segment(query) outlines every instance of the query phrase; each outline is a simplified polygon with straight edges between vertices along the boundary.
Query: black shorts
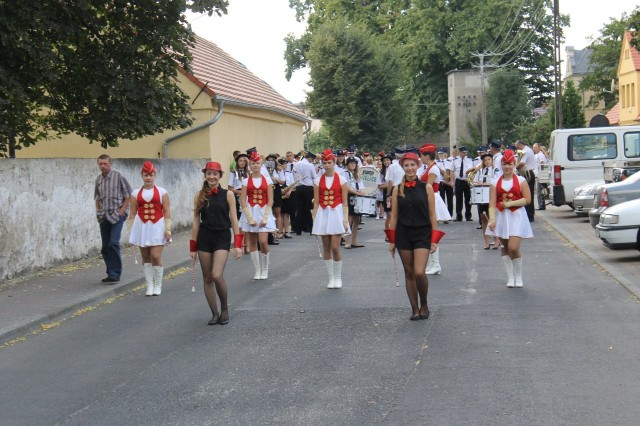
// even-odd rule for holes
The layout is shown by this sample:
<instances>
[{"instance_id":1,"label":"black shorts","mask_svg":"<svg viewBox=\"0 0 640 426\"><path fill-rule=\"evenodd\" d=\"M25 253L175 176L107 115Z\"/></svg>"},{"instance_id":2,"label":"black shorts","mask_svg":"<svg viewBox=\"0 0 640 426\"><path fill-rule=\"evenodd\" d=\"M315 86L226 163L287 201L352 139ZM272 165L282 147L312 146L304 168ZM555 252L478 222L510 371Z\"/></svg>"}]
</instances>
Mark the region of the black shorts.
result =
<instances>
[{"instance_id":1,"label":"black shorts","mask_svg":"<svg viewBox=\"0 0 640 426\"><path fill-rule=\"evenodd\" d=\"M279 184L274 184L273 195L274 193L274 199L272 207L275 208L281 208L282 206L283 201L282 194L282 188Z\"/></svg>"},{"instance_id":2,"label":"black shorts","mask_svg":"<svg viewBox=\"0 0 640 426\"><path fill-rule=\"evenodd\" d=\"M430 249L431 245L431 232L432 230L431 226L422 226L418 227L404 226L398 222L396 229L396 248L399 250L412 250L420 248Z\"/></svg>"},{"instance_id":3,"label":"black shorts","mask_svg":"<svg viewBox=\"0 0 640 426\"><path fill-rule=\"evenodd\" d=\"M212 253L219 250L224 250L229 251L231 247L231 230L216 230L214 231L206 229L201 226L198 233L197 239L198 251L204 251L202 252Z\"/></svg>"},{"instance_id":4,"label":"black shorts","mask_svg":"<svg viewBox=\"0 0 640 426\"><path fill-rule=\"evenodd\" d=\"M489 204L478 204L478 212L481 218L482 218L483 215L482 214L483 212L487 214L487 218L488 218L489 212Z\"/></svg>"},{"instance_id":5,"label":"black shorts","mask_svg":"<svg viewBox=\"0 0 640 426\"><path fill-rule=\"evenodd\" d=\"M387 201L390 197L391 196L387 196L386 191L383 194L383 201L384 211L386 212L390 212L391 210L390 204L389 202L389 207L387 207Z\"/></svg>"}]
</instances>

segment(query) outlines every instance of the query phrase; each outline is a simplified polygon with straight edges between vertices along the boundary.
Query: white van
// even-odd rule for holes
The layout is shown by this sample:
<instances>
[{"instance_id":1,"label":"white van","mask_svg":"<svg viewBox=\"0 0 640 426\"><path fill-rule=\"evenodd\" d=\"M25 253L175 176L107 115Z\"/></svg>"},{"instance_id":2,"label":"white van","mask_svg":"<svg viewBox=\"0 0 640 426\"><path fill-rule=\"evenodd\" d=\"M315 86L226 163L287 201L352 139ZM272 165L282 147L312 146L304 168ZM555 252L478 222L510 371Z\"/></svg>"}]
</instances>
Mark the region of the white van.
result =
<instances>
[{"instance_id":1,"label":"white van","mask_svg":"<svg viewBox=\"0 0 640 426\"><path fill-rule=\"evenodd\" d=\"M554 130L551 134L549 149L550 156L549 164L552 175L550 184L551 192L550 197L554 205L559 206L566 204L573 208L574 189L578 186L603 178L603 160L614 160L640 159L640 126L632 126L602 127Z\"/></svg>"}]
</instances>

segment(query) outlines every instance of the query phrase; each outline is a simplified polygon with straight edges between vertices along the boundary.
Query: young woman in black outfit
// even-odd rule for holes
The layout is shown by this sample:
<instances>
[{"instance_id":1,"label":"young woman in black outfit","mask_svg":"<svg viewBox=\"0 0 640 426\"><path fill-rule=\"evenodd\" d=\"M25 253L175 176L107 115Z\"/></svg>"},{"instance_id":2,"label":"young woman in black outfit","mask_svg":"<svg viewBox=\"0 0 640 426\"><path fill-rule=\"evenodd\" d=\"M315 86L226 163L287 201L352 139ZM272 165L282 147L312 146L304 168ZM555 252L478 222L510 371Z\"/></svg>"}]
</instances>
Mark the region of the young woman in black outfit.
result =
<instances>
[{"instance_id":1,"label":"young woman in black outfit","mask_svg":"<svg viewBox=\"0 0 640 426\"><path fill-rule=\"evenodd\" d=\"M427 298L428 290L428 282L425 271L430 251L437 251L437 243L444 234L437 230L434 193L432 186L417 178L417 172L420 160L415 153L406 153L400 161L405 174L400 184L394 187L391 194L392 200L391 216L389 228L385 231L390 243L389 249L393 253L397 247L404 268L406 289L412 310L411 320L427 319L429 315Z\"/></svg>"},{"instance_id":2,"label":"young woman in black outfit","mask_svg":"<svg viewBox=\"0 0 640 426\"><path fill-rule=\"evenodd\" d=\"M208 162L202 170L205 175L205 180L200 190L195 194L194 203L194 214L190 247L190 254L194 263L197 254L200 261L202 271L205 296L212 313L212 317L208 324L212 325L219 324L223 325L229 323L229 318L227 302L227 286L223 274L228 257L231 240L230 228L234 231L234 258L241 258L243 235L239 234L239 228L236 210L236 201L233 192L221 188L220 183L223 173L219 162ZM220 299L220 312L218 314L216 294Z\"/></svg>"}]
</instances>

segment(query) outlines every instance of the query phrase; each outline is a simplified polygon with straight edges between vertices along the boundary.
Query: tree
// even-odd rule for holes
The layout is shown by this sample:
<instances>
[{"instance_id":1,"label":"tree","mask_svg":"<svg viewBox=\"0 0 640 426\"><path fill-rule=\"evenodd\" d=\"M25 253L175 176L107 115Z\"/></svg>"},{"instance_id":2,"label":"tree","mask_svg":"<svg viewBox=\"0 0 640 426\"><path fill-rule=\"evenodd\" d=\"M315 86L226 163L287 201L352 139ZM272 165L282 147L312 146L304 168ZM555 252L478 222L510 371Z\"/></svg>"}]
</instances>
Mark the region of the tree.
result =
<instances>
[{"instance_id":1,"label":"tree","mask_svg":"<svg viewBox=\"0 0 640 426\"><path fill-rule=\"evenodd\" d=\"M335 144L342 147L352 143L357 144L361 149L377 147L396 137L403 128L402 123L403 102L400 87L403 67L395 51L383 43L377 42L364 26L349 23L341 18L327 23L318 29L312 37L308 55L309 59L312 90L308 95L307 104L312 116L322 120Z\"/></svg>"},{"instance_id":2,"label":"tree","mask_svg":"<svg viewBox=\"0 0 640 426\"><path fill-rule=\"evenodd\" d=\"M562 95L563 103L562 109L563 115L563 124L565 128L580 128L585 127L586 120L582 104L581 96L576 89L574 82L572 80L568 80L567 85Z\"/></svg>"},{"instance_id":3,"label":"tree","mask_svg":"<svg viewBox=\"0 0 640 426\"><path fill-rule=\"evenodd\" d=\"M524 122L530 121L532 115L531 113L530 100L524 80L517 70L508 69L504 69L495 72L491 75L489 88L486 95L486 101L488 129L488 133L502 139L505 144L514 142L515 138L516 127Z\"/></svg>"},{"instance_id":4,"label":"tree","mask_svg":"<svg viewBox=\"0 0 640 426\"><path fill-rule=\"evenodd\" d=\"M13 156L14 150L57 135L74 132L92 142L97 140L104 148L117 145L120 138L135 139L167 129L185 128L192 123L187 97L176 85L177 64L188 70L190 61L189 46L195 41L183 12L188 8L198 13L226 13L228 0L163 0L130 2L121 0L89 0L77 2L44 0L36 2L0 2L0 118L0 156Z\"/></svg>"}]
</instances>

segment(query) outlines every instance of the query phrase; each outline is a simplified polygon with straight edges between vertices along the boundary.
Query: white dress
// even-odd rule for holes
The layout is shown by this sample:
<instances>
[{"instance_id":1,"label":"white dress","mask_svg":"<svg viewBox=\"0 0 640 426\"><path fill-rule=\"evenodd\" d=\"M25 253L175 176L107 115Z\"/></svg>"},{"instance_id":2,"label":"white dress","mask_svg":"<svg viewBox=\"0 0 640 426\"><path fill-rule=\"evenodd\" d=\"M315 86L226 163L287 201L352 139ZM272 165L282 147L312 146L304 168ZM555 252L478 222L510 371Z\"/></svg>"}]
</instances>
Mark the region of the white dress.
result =
<instances>
[{"instance_id":1,"label":"white dress","mask_svg":"<svg viewBox=\"0 0 640 426\"><path fill-rule=\"evenodd\" d=\"M141 247L161 246L167 244L165 237L165 221L164 217L160 219L155 223L149 221L143 222L135 211L130 213L135 215L129 238L129 243ZM152 201L154 193L154 189L148 189L138 188L132 192L132 197L137 198L140 191L142 190L142 199L148 202ZM157 186L160 198L160 202L162 205L162 197L168 192L163 188Z\"/></svg>"},{"instance_id":2,"label":"white dress","mask_svg":"<svg viewBox=\"0 0 640 426\"><path fill-rule=\"evenodd\" d=\"M436 212L436 217L438 221L450 221L452 218L450 214L444 201L440 195L439 191L434 191L435 206ZM426 170L422 173L428 173L435 176L434 184L440 185L442 180L442 175L440 170L434 162L431 167L427 166Z\"/></svg>"},{"instance_id":3,"label":"white dress","mask_svg":"<svg viewBox=\"0 0 640 426\"><path fill-rule=\"evenodd\" d=\"M242 213L239 224L243 232L250 232L254 233L263 232L274 232L276 229L275 219L272 213L270 213L265 227L260 227L259 225L263 218L267 205L263 207L257 204L253 206L249 204L247 199L247 205L256 224L255 226L251 226L244 212ZM247 187L248 183L248 179L253 179L253 184L255 187L259 187L263 178L267 180L267 185L273 185L273 181L270 177L262 175L260 178L246 178L242 180L242 186Z\"/></svg>"},{"instance_id":4,"label":"white dress","mask_svg":"<svg viewBox=\"0 0 640 426\"><path fill-rule=\"evenodd\" d=\"M507 208L501 212L496 207L496 222L495 231L491 231L489 227L487 227L485 234L491 236L497 236L503 239L508 239L512 236L523 238L533 238L532 229L526 211L525 207L518 207L514 212ZM502 179L502 188L507 191L513 187L513 180L506 180ZM519 180L520 187L527 185L526 178L514 175L512 176ZM492 186L495 188L500 177L496 177L492 182Z\"/></svg>"},{"instance_id":5,"label":"white dress","mask_svg":"<svg viewBox=\"0 0 640 426\"><path fill-rule=\"evenodd\" d=\"M334 208L328 207L323 209L319 203L313 222L312 235L347 235L352 233L348 224L346 233L343 224L344 219L343 204L346 201L342 199L343 203L339 204ZM324 176L326 186L330 189L334 183L334 179L338 179L340 189L345 182L343 177L339 173L335 172L333 177ZM314 185L319 187L321 177L317 177L314 181ZM321 188L319 191L320 203L323 199L324 195Z\"/></svg>"}]
</instances>

